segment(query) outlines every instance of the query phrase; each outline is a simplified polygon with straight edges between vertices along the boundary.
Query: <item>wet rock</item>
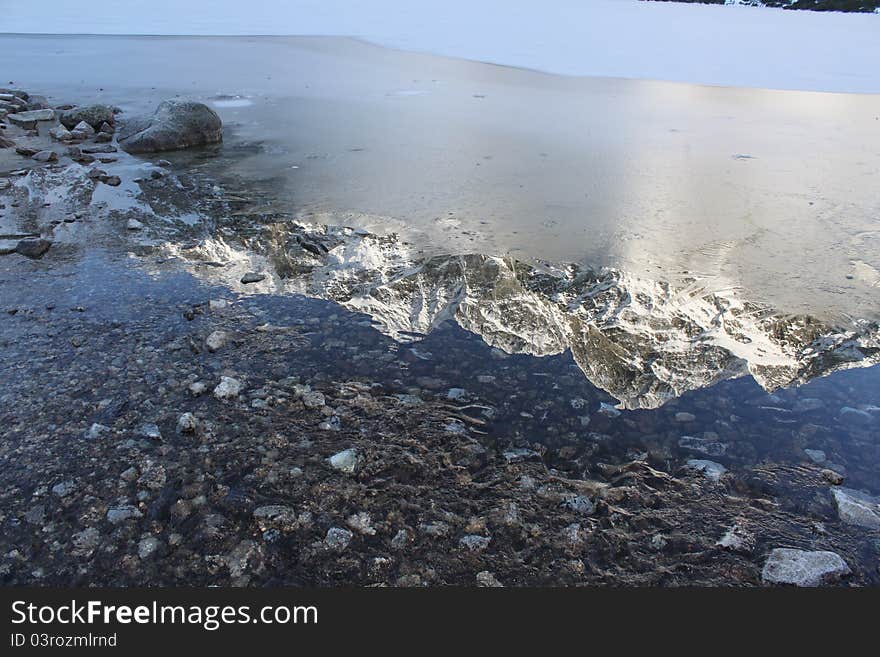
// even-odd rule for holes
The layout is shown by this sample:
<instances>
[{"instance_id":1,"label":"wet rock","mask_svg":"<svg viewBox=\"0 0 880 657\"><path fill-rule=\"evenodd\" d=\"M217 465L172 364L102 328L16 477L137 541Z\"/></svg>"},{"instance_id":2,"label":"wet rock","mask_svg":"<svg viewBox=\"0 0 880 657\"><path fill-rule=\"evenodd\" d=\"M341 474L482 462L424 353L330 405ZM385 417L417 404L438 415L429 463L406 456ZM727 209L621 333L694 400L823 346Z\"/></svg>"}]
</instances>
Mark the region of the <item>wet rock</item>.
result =
<instances>
[{"instance_id":1,"label":"wet rock","mask_svg":"<svg viewBox=\"0 0 880 657\"><path fill-rule=\"evenodd\" d=\"M821 450L808 449L804 449L804 453L815 463L820 464L826 462L826 453Z\"/></svg>"},{"instance_id":2,"label":"wet rock","mask_svg":"<svg viewBox=\"0 0 880 657\"><path fill-rule=\"evenodd\" d=\"M232 399L237 398L241 391L242 385L240 381L232 377L222 376L220 382L214 389L213 393L215 398L222 400Z\"/></svg>"},{"instance_id":3,"label":"wet rock","mask_svg":"<svg viewBox=\"0 0 880 657\"><path fill-rule=\"evenodd\" d=\"M37 149L25 146L17 146L15 149L16 153L24 157L31 157L35 155L38 151Z\"/></svg>"},{"instance_id":4,"label":"wet rock","mask_svg":"<svg viewBox=\"0 0 880 657\"><path fill-rule=\"evenodd\" d=\"M26 129L35 127L37 122L48 121L54 120L55 114L52 109L42 109L13 113L7 115L7 120L11 123Z\"/></svg>"},{"instance_id":5,"label":"wet rock","mask_svg":"<svg viewBox=\"0 0 880 657\"><path fill-rule=\"evenodd\" d=\"M49 150L44 150L38 152L31 157L34 161L46 163L51 162L58 162L58 154L53 151Z\"/></svg>"},{"instance_id":6,"label":"wet rock","mask_svg":"<svg viewBox=\"0 0 880 657\"><path fill-rule=\"evenodd\" d=\"M880 529L880 497L875 497L860 491L848 488L834 488L832 494L841 520L845 523L869 529Z\"/></svg>"},{"instance_id":7,"label":"wet rock","mask_svg":"<svg viewBox=\"0 0 880 657\"><path fill-rule=\"evenodd\" d=\"M95 143L101 144L102 143L108 143L112 141L113 137L111 133L104 132L100 132L95 135L94 139Z\"/></svg>"},{"instance_id":8,"label":"wet rock","mask_svg":"<svg viewBox=\"0 0 880 657\"><path fill-rule=\"evenodd\" d=\"M144 224L136 219L131 218L127 221L126 226L127 230L134 231L139 231L144 228Z\"/></svg>"},{"instance_id":9,"label":"wet rock","mask_svg":"<svg viewBox=\"0 0 880 657\"><path fill-rule=\"evenodd\" d=\"M335 469L349 474L354 472L357 468L359 460L359 455L356 449L350 448L332 455L328 460L330 465Z\"/></svg>"},{"instance_id":10,"label":"wet rock","mask_svg":"<svg viewBox=\"0 0 880 657\"><path fill-rule=\"evenodd\" d=\"M845 476L831 469L826 468L821 471L821 474L824 480L833 485L841 485L845 480Z\"/></svg>"},{"instance_id":11,"label":"wet rock","mask_svg":"<svg viewBox=\"0 0 880 657\"><path fill-rule=\"evenodd\" d=\"M190 101L168 100L160 104L152 116L126 121L120 132L119 142L128 153L145 153L179 149L202 145L217 143L222 140L222 123L219 116L205 104Z\"/></svg>"},{"instance_id":12,"label":"wet rock","mask_svg":"<svg viewBox=\"0 0 880 657\"><path fill-rule=\"evenodd\" d=\"M96 145L84 147L81 148L81 152L87 154L98 154L113 153L117 152L117 148L110 144L105 143Z\"/></svg>"},{"instance_id":13,"label":"wet rock","mask_svg":"<svg viewBox=\"0 0 880 657\"><path fill-rule=\"evenodd\" d=\"M12 140L0 134L0 148L10 148L15 146L15 142Z\"/></svg>"},{"instance_id":14,"label":"wet rock","mask_svg":"<svg viewBox=\"0 0 880 657\"><path fill-rule=\"evenodd\" d=\"M610 418L615 418L621 416L621 411L611 404L605 402L601 402L600 407L597 412L599 414L605 417Z\"/></svg>"},{"instance_id":15,"label":"wet rock","mask_svg":"<svg viewBox=\"0 0 880 657\"><path fill-rule=\"evenodd\" d=\"M101 182L110 186L114 186L115 187L121 185L121 180L119 176L113 175L105 175L98 178Z\"/></svg>"},{"instance_id":16,"label":"wet rock","mask_svg":"<svg viewBox=\"0 0 880 657\"><path fill-rule=\"evenodd\" d=\"M722 476L726 471L726 468L722 465L714 461L698 459L691 459L687 461L687 466L693 469L701 472L709 479L715 482L719 482Z\"/></svg>"},{"instance_id":17,"label":"wet rock","mask_svg":"<svg viewBox=\"0 0 880 657\"><path fill-rule=\"evenodd\" d=\"M337 551L343 551L348 547L353 537L353 533L351 531L337 527L331 527L327 532L324 542L327 548Z\"/></svg>"},{"instance_id":18,"label":"wet rock","mask_svg":"<svg viewBox=\"0 0 880 657\"><path fill-rule=\"evenodd\" d=\"M227 333L223 331L217 330L208 335L206 342L206 346L209 352L215 352L225 346L228 339Z\"/></svg>"},{"instance_id":19,"label":"wet rock","mask_svg":"<svg viewBox=\"0 0 880 657\"><path fill-rule=\"evenodd\" d=\"M109 522L113 524L119 524L128 520L140 518L143 516L142 512L134 506L128 505L119 505L121 506L111 507L108 511L106 517Z\"/></svg>"},{"instance_id":20,"label":"wet rock","mask_svg":"<svg viewBox=\"0 0 880 657\"><path fill-rule=\"evenodd\" d=\"M181 415L178 420L176 428L177 432L183 434L196 432L197 424L197 419L192 413L188 412Z\"/></svg>"},{"instance_id":21,"label":"wet rock","mask_svg":"<svg viewBox=\"0 0 880 657\"><path fill-rule=\"evenodd\" d=\"M478 587L497 588L505 586L489 571L482 571L476 574L476 582Z\"/></svg>"},{"instance_id":22,"label":"wet rock","mask_svg":"<svg viewBox=\"0 0 880 657\"><path fill-rule=\"evenodd\" d=\"M202 394L207 391L207 385L203 382L198 381L191 383L188 387L189 392L194 396L198 396Z\"/></svg>"},{"instance_id":23,"label":"wet rock","mask_svg":"<svg viewBox=\"0 0 880 657\"><path fill-rule=\"evenodd\" d=\"M86 106L78 107L62 112L60 118L60 122L69 129L77 126L81 123L86 123L93 131L98 129L104 123L115 124L115 115L113 109L109 106L101 104L95 104Z\"/></svg>"},{"instance_id":24,"label":"wet rock","mask_svg":"<svg viewBox=\"0 0 880 657\"><path fill-rule=\"evenodd\" d=\"M249 272L244 274L240 280L241 284L250 284L259 282L264 280L267 277L263 274L254 272Z\"/></svg>"},{"instance_id":25,"label":"wet rock","mask_svg":"<svg viewBox=\"0 0 880 657\"><path fill-rule=\"evenodd\" d=\"M684 423L693 422L696 420L696 416L694 414L687 412L677 412L674 417L676 422Z\"/></svg>"},{"instance_id":26,"label":"wet rock","mask_svg":"<svg viewBox=\"0 0 880 657\"><path fill-rule=\"evenodd\" d=\"M32 259L40 259L50 248L53 242L43 239L26 239L18 242L16 249L17 253Z\"/></svg>"},{"instance_id":27,"label":"wet rock","mask_svg":"<svg viewBox=\"0 0 880 657\"><path fill-rule=\"evenodd\" d=\"M847 564L838 554L828 551L808 551L784 548L776 548L771 553L763 568L762 578L765 582L775 584L788 584L800 587L814 587L832 583L847 575L851 572Z\"/></svg>"}]
</instances>

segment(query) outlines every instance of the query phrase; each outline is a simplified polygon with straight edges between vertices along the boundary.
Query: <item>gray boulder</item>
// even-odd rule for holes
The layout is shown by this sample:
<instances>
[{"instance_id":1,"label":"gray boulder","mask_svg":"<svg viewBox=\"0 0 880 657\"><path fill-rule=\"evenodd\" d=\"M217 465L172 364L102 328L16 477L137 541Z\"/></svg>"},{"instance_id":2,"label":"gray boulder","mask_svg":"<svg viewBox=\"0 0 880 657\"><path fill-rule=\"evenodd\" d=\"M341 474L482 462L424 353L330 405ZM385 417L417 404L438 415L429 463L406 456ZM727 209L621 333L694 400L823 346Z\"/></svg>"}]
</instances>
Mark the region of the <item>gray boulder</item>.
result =
<instances>
[{"instance_id":1,"label":"gray boulder","mask_svg":"<svg viewBox=\"0 0 880 657\"><path fill-rule=\"evenodd\" d=\"M60 119L61 123L69 129L73 129L78 124L83 121L96 130L105 122L112 125L115 121L115 115L112 107L105 105L98 104L73 108L62 113Z\"/></svg>"},{"instance_id":2,"label":"gray boulder","mask_svg":"<svg viewBox=\"0 0 880 657\"><path fill-rule=\"evenodd\" d=\"M212 109L201 103L189 101L170 100L162 102L152 116L128 120L124 124L119 132L119 143L128 153L146 153L179 149L215 143L222 141L222 123L218 115Z\"/></svg>"},{"instance_id":3,"label":"gray boulder","mask_svg":"<svg viewBox=\"0 0 880 657\"><path fill-rule=\"evenodd\" d=\"M880 497L874 497L853 489L840 487L833 489L832 493L841 519L845 523L869 529L880 529Z\"/></svg>"},{"instance_id":4,"label":"gray boulder","mask_svg":"<svg viewBox=\"0 0 880 657\"><path fill-rule=\"evenodd\" d=\"M54 111L50 109L41 109L29 111L19 112L6 116L9 122L24 128L31 128L35 127L36 123L40 121L52 121L55 117Z\"/></svg>"},{"instance_id":5,"label":"gray boulder","mask_svg":"<svg viewBox=\"0 0 880 657\"><path fill-rule=\"evenodd\" d=\"M838 554L828 551L808 551L784 548L776 548L771 553L762 571L762 578L766 583L795 585L801 587L814 587L833 582L846 575L850 574L850 569L844 560Z\"/></svg>"}]
</instances>

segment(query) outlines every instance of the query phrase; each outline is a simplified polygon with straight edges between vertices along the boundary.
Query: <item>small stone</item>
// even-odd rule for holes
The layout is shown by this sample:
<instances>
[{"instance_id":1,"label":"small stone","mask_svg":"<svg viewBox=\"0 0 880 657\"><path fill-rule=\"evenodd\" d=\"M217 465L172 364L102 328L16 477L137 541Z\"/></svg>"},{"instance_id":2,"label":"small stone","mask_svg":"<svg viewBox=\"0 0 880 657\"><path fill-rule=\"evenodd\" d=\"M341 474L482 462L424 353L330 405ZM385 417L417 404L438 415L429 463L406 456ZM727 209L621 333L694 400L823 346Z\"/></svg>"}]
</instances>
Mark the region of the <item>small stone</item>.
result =
<instances>
[{"instance_id":1,"label":"small stone","mask_svg":"<svg viewBox=\"0 0 880 657\"><path fill-rule=\"evenodd\" d=\"M704 474L710 481L718 482L727 470L724 466L714 461L698 459L691 459L687 461L687 466Z\"/></svg>"},{"instance_id":2,"label":"small stone","mask_svg":"<svg viewBox=\"0 0 880 657\"><path fill-rule=\"evenodd\" d=\"M120 478L124 481L128 483L132 483L137 480L139 473L137 469L133 465L125 470L120 474Z\"/></svg>"},{"instance_id":3,"label":"small stone","mask_svg":"<svg viewBox=\"0 0 880 657\"><path fill-rule=\"evenodd\" d=\"M850 569L846 563L838 554L828 551L808 551L784 548L776 548L771 553L762 571L762 578L765 582L777 584L789 584L801 587L814 587L835 582L842 577L851 573Z\"/></svg>"},{"instance_id":4,"label":"small stone","mask_svg":"<svg viewBox=\"0 0 880 657\"><path fill-rule=\"evenodd\" d=\"M67 480L55 485L52 489L52 493L60 497L66 497L71 494L76 490L76 486L75 482L71 480Z\"/></svg>"},{"instance_id":5,"label":"small stone","mask_svg":"<svg viewBox=\"0 0 880 657\"><path fill-rule=\"evenodd\" d=\"M241 284L250 284L259 282L264 280L267 277L263 274L254 272L249 272L242 276L240 280Z\"/></svg>"},{"instance_id":6,"label":"small stone","mask_svg":"<svg viewBox=\"0 0 880 657\"><path fill-rule=\"evenodd\" d=\"M349 448L332 455L328 460L331 466L337 470L348 474L355 472L359 461L359 456L357 450L353 448Z\"/></svg>"},{"instance_id":7,"label":"small stone","mask_svg":"<svg viewBox=\"0 0 880 657\"><path fill-rule=\"evenodd\" d=\"M804 453L815 463L820 464L824 463L826 461L827 457L825 452L821 450L808 449L804 449Z\"/></svg>"},{"instance_id":8,"label":"small stone","mask_svg":"<svg viewBox=\"0 0 880 657\"><path fill-rule=\"evenodd\" d=\"M305 407L311 409L325 407L325 398L322 393L315 391L307 391L302 396L302 401Z\"/></svg>"},{"instance_id":9,"label":"small stone","mask_svg":"<svg viewBox=\"0 0 880 657\"><path fill-rule=\"evenodd\" d=\"M215 352L220 349L226 344L228 337L224 331L216 330L209 335L206 340L206 346L209 352Z\"/></svg>"},{"instance_id":10,"label":"small stone","mask_svg":"<svg viewBox=\"0 0 880 657\"><path fill-rule=\"evenodd\" d=\"M229 305L228 301L224 299L213 299L209 301L209 309L212 311L217 311L226 309Z\"/></svg>"},{"instance_id":11,"label":"small stone","mask_svg":"<svg viewBox=\"0 0 880 657\"><path fill-rule=\"evenodd\" d=\"M51 137L59 141L68 141L72 139L72 136L69 130L61 124L60 124L50 130L49 133Z\"/></svg>"},{"instance_id":12,"label":"small stone","mask_svg":"<svg viewBox=\"0 0 880 657\"><path fill-rule=\"evenodd\" d=\"M736 552L742 552L747 553L752 551L755 546L755 539L754 535L744 529L740 524L736 523L716 542L716 546Z\"/></svg>"},{"instance_id":13,"label":"small stone","mask_svg":"<svg viewBox=\"0 0 880 657\"><path fill-rule=\"evenodd\" d=\"M89 557L100 544L101 533L96 528L88 528L80 532L76 533L72 536L73 549L73 553L78 556Z\"/></svg>"},{"instance_id":14,"label":"small stone","mask_svg":"<svg viewBox=\"0 0 880 657\"><path fill-rule=\"evenodd\" d=\"M495 588L500 588L504 586L490 571L482 571L476 574L476 580L478 587Z\"/></svg>"},{"instance_id":15,"label":"small stone","mask_svg":"<svg viewBox=\"0 0 880 657\"><path fill-rule=\"evenodd\" d=\"M563 501L560 506L571 510L577 513L585 515L592 515L596 509L595 505L592 500L585 496L575 496Z\"/></svg>"},{"instance_id":16,"label":"small stone","mask_svg":"<svg viewBox=\"0 0 880 657\"><path fill-rule=\"evenodd\" d=\"M240 381L232 377L222 376L220 382L214 389L213 393L215 398L222 400L237 398L241 391L242 385Z\"/></svg>"},{"instance_id":17,"label":"small stone","mask_svg":"<svg viewBox=\"0 0 880 657\"><path fill-rule=\"evenodd\" d=\"M127 222L126 226L127 230L134 231L139 231L144 228L144 224L138 220L131 217Z\"/></svg>"},{"instance_id":18,"label":"small stone","mask_svg":"<svg viewBox=\"0 0 880 657\"><path fill-rule=\"evenodd\" d=\"M80 133L86 137L84 138L89 138L93 136L95 132L94 128L85 121L81 121L71 129L75 132Z\"/></svg>"},{"instance_id":19,"label":"small stone","mask_svg":"<svg viewBox=\"0 0 880 657\"><path fill-rule=\"evenodd\" d=\"M821 474L824 480L833 485L838 486L842 484L845 480L845 477L841 474L831 469L826 468L821 471Z\"/></svg>"},{"instance_id":20,"label":"small stone","mask_svg":"<svg viewBox=\"0 0 880 657\"><path fill-rule=\"evenodd\" d=\"M609 418L615 418L621 415L621 411L611 404L605 402L601 402L599 410L597 412L599 414Z\"/></svg>"},{"instance_id":21,"label":"small stone","mask_svg":"<svg viewBox=\"0 0 880 657\"><path fill-rule=\"evenodd\" d=\"M103 434L110 431L110 427L102 424L97 423L93 423L90 428L86 433L85 437L90 440L94 440L98 438Z\"/></svg>"},{"instance_id":22,"label":"small stone","mask_svg":"<svg viewBox=\"0 0 880 657\"><path fill-rule=\"evenodd\" d=\"M409 533L404 529L400 529L391 540L391 547L396 550L400 550L405 548L409 542Z\"/></svg>"},{"instance_id":23,"label":"small stone","mask_svg":"<svg viewBox=\"0 0 880 657\"><path fill-rule=\"evenodd\" d=\"M16 249L17 253L32 259L40 259L50 248L53 242L43 239L25 239L18 242Z\"/></svg>"},{"instance_id":24,"label":"small stone","mask_svg":"<svg viewBox=\"0 0 880 657\"><path fill-rule=\"evenodd\" d=\"M143 539L139 542L138 549L138 555L140 559L146 559L150 557L158 550L162 543L155 537L150 536Z\"/></svg>"},{"instance_id":25,"label":"small stone","mask_svg":"<svg viewBox=\"0 0 880 657\"><path fill-rule=\"evenodd\" d=\"M189 392L194 396L198 396L202 394L207 390L207 385L203 382L198 381L191 383L188 387Z\"/></svg>"},{"instance_id":26,"label":"small stone","mask_svg":"<svg viewBox=\"0 0 880 657\"><path fill-rule=\"evenodd\" d=\"M330 549L338 551L343 551L348 547L353 537L353 533L351 531L337 527L332 527L328 530L324 541L326 546Z\"/></svg>"},{"instance_id":27,"label":"small stone","mask_svg":"<svg viewBox=\"0 0 880 657\"><path fill-rule=\"evenodd\" d=\"M44 150L38 152L31 157L34 161L46 163L51 162L58 162L58 154L53 151L49 150Z\"/></svg>"},{"instance_id":28,"label":"small stone","mask_svg":"<svg viewBox=\"0 0 880 657\"><path fill-rule=\"evenodd\" d=\"M100 177L99 180L103 183L115 187L121 185L121 177L114 175L106 175Z\"/></svg>"},{"instance_id":29,"label":"small stone","mask_svg":"<svg viewBox=\"0 0 880 657\"><path fill-rule=\"evenodd\" d=\"M263 531L272 528L284 531L289 531L295 528L297 524L297 516L295 511L292 507L281 505L265 505L254 510L253 515Z\"/></svg>"},{"instance_id":30,"label":"small stone","mask_svg":"<svg viewBox=\"0 0 880 657\"><path fill-rule=\"evenodd\" d=\"M459 541L459 544L471 551L481 551L487 548L491 541L492 538L474 534L464 535Z\"/></svg>"},{"instance_id":31,"label":"small stone","mask_svg":"<svg viewBox=\"0 0 880 657\"><path fill-rule=\"evenodd\" d=\"M197 427L197 419L192 413L188 412L180 416L177 423L177 433L193 433Z\"/></svg>"},{"instance_id":32,"label":"small stone","mask_svg":"<svg viewBox=\"0 0 880 657\"><path fill-rule=\"evenodd\" d=\"M505 450L502 454L503 458L509 463L516 463L531 460L541 460L541 456L534 450L523 448L512 448L514 449Z\"/></svg>"},{"instance_id":33,"label":"small stone","mask_svg":"<svg viewBox=\"0 0 880 657\"><path fill-rule=\"evenodd\" d=\"M371 517L369 513L365 512L360 512L347 517L346 524L353 529L361 534L366 535L373 536L377 533L371 522Z\"/></svg>"},{"instance_id":34,"label":"small stone","mask_svg":"<svg viewBox=\"0 0 880 657\"><path fill-rule=\"evenodd\" d=\"M113 524L119 524L131 519L141 518L144 515L136 507L129 505L120 505L122 506L111 507L107 513L107 520Z\"/></svg>"},{"instance_id":35,"label":"small stone","mask_svg":"<svg viewBox=\"0 0 880 657\"><path fill-rule=\"evenodd\" d=\"M112 141L113 137L112 133L102 132L98 132L94 138L95 143L108 143Z\"/></svg>"},{"instance_id":36,"label":"small stone","mask_svg":"<svg viewBox=\"0 0 880 657\"><path fill-rule=\"evenodd\" d=\"M677 412L674 417L675 421L683 423L689 422L693 422L696 420L696 416L694 414L687 412Z\"/></svg>"}]
</instances>

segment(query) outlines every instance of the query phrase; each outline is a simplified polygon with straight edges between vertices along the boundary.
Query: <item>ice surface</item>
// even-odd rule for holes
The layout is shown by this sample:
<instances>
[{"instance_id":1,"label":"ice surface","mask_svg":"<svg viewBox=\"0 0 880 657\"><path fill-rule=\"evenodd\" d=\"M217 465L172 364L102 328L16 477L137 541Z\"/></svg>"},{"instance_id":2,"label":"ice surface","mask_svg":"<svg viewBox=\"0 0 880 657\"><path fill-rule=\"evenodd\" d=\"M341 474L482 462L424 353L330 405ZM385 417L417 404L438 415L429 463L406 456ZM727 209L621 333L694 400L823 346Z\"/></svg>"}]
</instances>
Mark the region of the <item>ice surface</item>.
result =
<instances>
[{"instance_id":1,"label":"ice surface","mask_svg":"<svg viewBox=\"0 0 880 657\"><path fill-rule=\"evenodd\" d=\"M227 35L267 34L284 35L353 35L388 46L571 75L643 78L748 87L874 93L880 92L880 15L854 14L780 10L756 7L638 2L634 0L527 0L425 0L421 2L385 0L357 3L344 0L194 0L183 3L178 0L92 0L86 13L79 5L62 0L44 0L38 3L9 3L3 10L2 31L12 33L161 34Z\"/></svg>"}]
</instances>

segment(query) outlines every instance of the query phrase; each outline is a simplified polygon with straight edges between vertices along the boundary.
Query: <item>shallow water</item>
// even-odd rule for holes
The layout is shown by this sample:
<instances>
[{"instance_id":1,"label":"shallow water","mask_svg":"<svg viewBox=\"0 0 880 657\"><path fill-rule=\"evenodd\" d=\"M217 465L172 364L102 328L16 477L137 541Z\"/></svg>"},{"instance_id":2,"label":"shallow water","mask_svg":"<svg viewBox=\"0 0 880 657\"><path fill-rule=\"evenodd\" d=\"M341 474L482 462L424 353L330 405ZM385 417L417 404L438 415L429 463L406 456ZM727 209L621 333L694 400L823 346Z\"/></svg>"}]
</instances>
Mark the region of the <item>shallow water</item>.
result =
<instances>
[{"instance_id":1,"label":"shallow water","mask_svg":"<svg viewBox=\"0 0 880 657\"><path fill-rule=\"evenodd\" d=\"M730 290L785 313L805 313L832 320L880 317L880 231L875 227L880 205L876 182L880 166L880 96L705 87L661 82L561 77L465 61L393 51L343 38L213 38L31 37L3 36L0 47L20 86L44 90L59 102L104 99L134 113L176 93L212 101L226 124L226 146L252 149L250 157L216 161L215 175L230 175L257 189L263 188L282 209L309 218L400 233L425 252L511 254L518 257L614 266L637 275L672 281L695 276L708 291Z\"/></svg>"}]
</instances>

